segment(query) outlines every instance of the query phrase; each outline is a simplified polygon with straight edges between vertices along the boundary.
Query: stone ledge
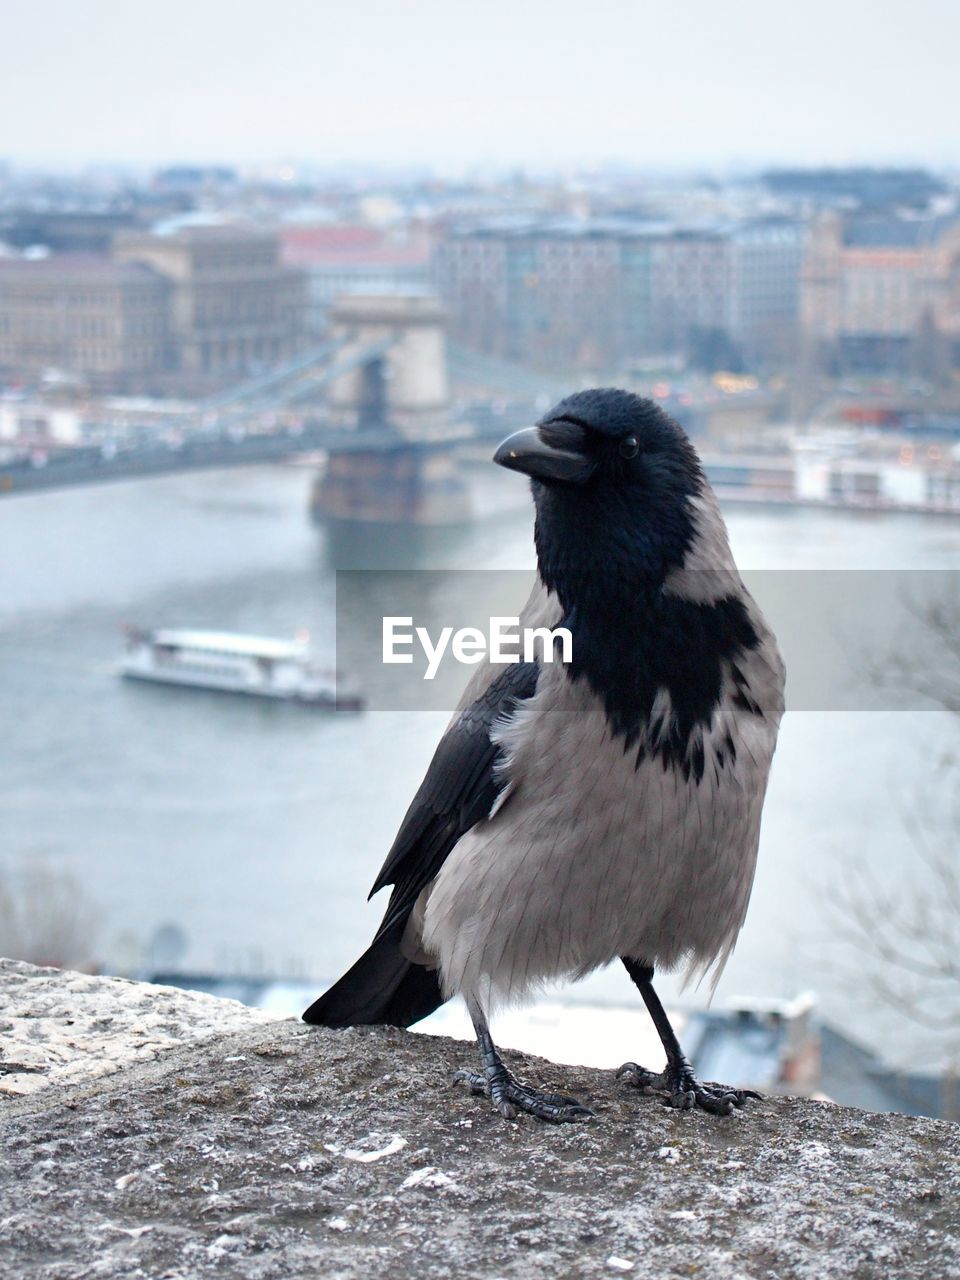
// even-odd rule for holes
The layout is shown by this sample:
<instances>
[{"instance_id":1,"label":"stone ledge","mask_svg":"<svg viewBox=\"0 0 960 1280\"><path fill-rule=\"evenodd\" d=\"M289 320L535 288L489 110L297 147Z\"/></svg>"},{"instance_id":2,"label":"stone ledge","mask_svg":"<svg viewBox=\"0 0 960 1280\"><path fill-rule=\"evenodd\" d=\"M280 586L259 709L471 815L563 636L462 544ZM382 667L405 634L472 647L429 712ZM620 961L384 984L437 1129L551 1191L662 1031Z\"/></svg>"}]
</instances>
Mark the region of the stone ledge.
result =
<instances>
[{"instance_id":1,"label":"stone ledge","mask_svg":"<svg viewBox=\"0 0 960 1280\"><path fill-rule=\"evenodd\" d=\"M29 1095L52 1085L64 1085L110 1074L133 1063L149 1061L176 1047L276 1021L275 1017L233 1001L167 987L34 966L18 961L0 959L0 1114L3 1095Z\"/></svg>"},{"instance_id":2,"label":"stone ledge","mask_svg":"<svg viewBox=\"0 0 960 1280\"><path fill-rule=\"evenodd\" d=\"M672 1277L914 1277L934 1280L960 1272L960 1128L943 1122L871 1114L805 1101L773 1098L728 1118L676 1113L616 1086L612 1072L558 1067L516 1054L507 1055L523 1076L577 1093L599 1112L589 1125L549 1127L530 1120L510 1125L448 1082L466 1052L462 1043L379 1028L339 1032L308 1030L291 1021L265 1024L249 1011L247 1026L218 1030L221 1010L207 1007L213 1023L201 1033L195 996L165 993L165 1018L173 1039L180 999L192 1042L96 1076L0 1102L4 1159L0 1172L0 1274L61 1280L89 1277L346 1277L628 1276L661 1280ZM150 1008L154 989L98 978L102 999ZM19 978L70 1000L76 975L21 969Z\"/></svg>"}]
</instances>

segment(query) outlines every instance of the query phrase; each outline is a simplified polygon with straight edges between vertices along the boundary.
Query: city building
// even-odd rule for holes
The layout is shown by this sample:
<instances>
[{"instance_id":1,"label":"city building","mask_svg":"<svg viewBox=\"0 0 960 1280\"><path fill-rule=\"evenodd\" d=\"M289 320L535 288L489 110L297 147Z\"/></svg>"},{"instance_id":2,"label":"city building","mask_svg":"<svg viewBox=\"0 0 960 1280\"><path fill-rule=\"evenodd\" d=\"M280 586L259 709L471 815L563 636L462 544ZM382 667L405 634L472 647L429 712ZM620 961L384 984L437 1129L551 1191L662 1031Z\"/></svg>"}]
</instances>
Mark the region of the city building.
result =
<instances>
[{"instance_id":1,"label":"city building","mask_svg":"<svg viewBox=\"0 0 960 1280\"><path fill-rule=\"evenodd\" d=\"M810 365L828 373L842 375L879 373L937 378L960 365L960 216L907 217L890 214L858 214L845 217L832 212L820 218L814 226L801 281L801 317L804 345Z\"/></svg>"},{"instance_id":2,"label":"city building","mask_svg":"<svg viewBox=\"0 0 960 1280\"><path fill-rule=\"evenodd\" d=\"M760 182L770 193L798 208L871 208L875 210L909 207L920 209L948 193L949 189L944 180L922 168L798 168L770 169L760 175Z\"/></svg>"},{"instance_id":3,"label":"city building","mask_svg":"<svg viewBox=\"0 0 960 1280\"><path fill-rule=\"evenodd\" d=\"M35 246L43 246L55 253L84 254L104 254L108 252L114 236L121 231L135 228L137 220L133 210L87 209L62 209L29 206L3 210L0 214L0 241L17 249L25 249Z\"/></svg>"},{"instance_id":4,"label":"city building","mask_svg":"<svg viewBox=\"0 0 960 1280\"><path fill-rule=\"evenodd\" d=\"M424 236L393 236L374 227L358 225L294 225L280 227L280 256L282 264L303 270L307 278L309 324L316 333L326 327L330 311L336 300L345 295L360 293L382 296L392 294L407 296L428 290L430 283L430 244Z\"/></svg>"},{"instance_id":5,"label":"city building","mask_svg":"<svg viewBox=\"0 0 960 1280\"><path fill-rule=\"evenodd\" d=\"M697 364L712 368L729 368L741 362L732 347L733 337L726 329L726 302L731 286L727 239L719 229L689 230L681 228L656 236L650 244L652 274L646 321L648 350L637 353L678 352Z\"/></svg>"},{"instance_id":6,"label":"city building","mask_svg":"<svg viewBox=\"0 0 960 1280\"><path fill-rule=\"evenodd\" d=\"M148 268L169 285L169 331L173 366L182 387L211 385L238 374L266 369L287 359L304 345L306 300L303 273L280 263L278 236L272 232L227 225L186 225L168 234L121 234L114 242L113 258L120 264L134 264Z\"/></svg>"},{"instance_id":7,"label":"city building","mask_svg":"<svg viewBox=\"0 0 960 1280\"><path fill-rule=\"evenodd\" d=\"M32 380L52 372L79 377L95 385L119 387L149 383L168 368L170 357L168 318L169 286L166 280L144 266L131 262L115 262L103 256L62 255L39 258L0 258L0 375L7 381Z\"/></svg>"},{"instance_id":8,"label":"city building","mask_svg":"<svg viewBox=\"0 0 960 1280\"><path fill-rule=\"evenodd\" d=\"M729 264L723 328L736 345L748 365L760 364L780 368L792 368L797 354L800 299L800 277L807 249L808 229L804 223L780 217L769 216L744 220L729 227L725 239L725 249Z\"/></svg>"},{"instance_id":9,"label":"city building","mask_svg":"<svg viewBox=\"0 0 960 1280\"><path fill-rule=\"evenodd\" d=\"M591 368L620 365L630 342L642 343L648 309L644 304L651 287L650 233L643 223L619 232L597 221L501 219L449 232L437 245L433 263L437 289L449 313L450 337L473 350L515 362L547 368ZM623 269L623 240L631 240L627 274Z\"/></svg>"},{"instance_id":10,"label":"city building","mask_svg":"<svg viewBox=\"0 0 960 1280\"><path fill-rule=\"evenodd\" d=\"M153 175L151 186L153 190L179 196L186 196L192 199L213 197L222 193L234 194L240 187L239 173L232 167L220 165L176 165L158 169Z\"/></svg>"},{"instance_id":11,"label":"city building","mask_svg":"<svg viewBox=\"0 0 960 1280\"><path fill-rule=\"evenodd\" d=\"M115 237L112 256L60 254L0 257L0 375L9 382L31 381L53 370L103 389L198 394L231 380L277 366L302 348L306 340L304 273L280 264L278 238L272 233L225 226L191 226L165 234L125 232Z\"/></svg>"},{"instance_id":12,"label":"city building","mask_svg":"<svg viewBox=\"0 0 960 1280\"><path fill-rule=\"evenodd\" d=\"M706 368L735 368L745 364L781 363L793 344L799 303L799 277L806 235L803 225L777 217L691 228L613 217L601 219L493 222L453 230L437 244L434 260L435 283L450 315L451 337L476 351L545 368L620 370L635 360L679 355Z\"/></svg>"}]
</instances>

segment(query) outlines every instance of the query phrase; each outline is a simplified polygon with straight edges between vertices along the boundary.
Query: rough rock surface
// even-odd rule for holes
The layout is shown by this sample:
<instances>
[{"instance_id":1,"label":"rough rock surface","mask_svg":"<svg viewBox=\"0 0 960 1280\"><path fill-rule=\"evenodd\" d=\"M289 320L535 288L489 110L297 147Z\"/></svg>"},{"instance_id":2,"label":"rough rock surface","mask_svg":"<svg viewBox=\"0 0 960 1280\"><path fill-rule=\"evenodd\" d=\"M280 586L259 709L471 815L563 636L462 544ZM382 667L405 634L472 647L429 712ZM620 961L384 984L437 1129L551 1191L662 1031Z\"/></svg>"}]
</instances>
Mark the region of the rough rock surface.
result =
<instances>
[{"instance_id":1,"label":"rough rock surface","mask_svg":"<svg viewBox=\"0 0 960 1280\"><path fill-rule=\"evenodd\" d=\"M187 1045L114 1074L0 1101L0 1275L70 1280L98 1277L436 1277L605 1276L670 1277L932 1277L960 1274L960 1127L941 1122L869 1114L806 1101L772 1099L728 1118L672 1112L615 1084L612 1072L560 1067L508 1054L521 1076L574 1092L598 1110L595 1121L575 1126L508 1123L449 1083L466 1050L461 1043L380 1028L335 1032L251 1021L245 1029L215 1041Z\"/></svg>"},{"instance_id":2,"label":"rough rock surface","mask_svg":"<svg viewBox=\"0 0 960 1280\"><path fill-rule=\"evenodd\" d=\"M234 1001L172 988L35 966L0 958L0 1094L27 1094L47 1087L111 1073L134 1062L146 1061L181 1045L230 1033L257 1023L275 1022L277 1018Z\"/></svg>"}]
</instances>

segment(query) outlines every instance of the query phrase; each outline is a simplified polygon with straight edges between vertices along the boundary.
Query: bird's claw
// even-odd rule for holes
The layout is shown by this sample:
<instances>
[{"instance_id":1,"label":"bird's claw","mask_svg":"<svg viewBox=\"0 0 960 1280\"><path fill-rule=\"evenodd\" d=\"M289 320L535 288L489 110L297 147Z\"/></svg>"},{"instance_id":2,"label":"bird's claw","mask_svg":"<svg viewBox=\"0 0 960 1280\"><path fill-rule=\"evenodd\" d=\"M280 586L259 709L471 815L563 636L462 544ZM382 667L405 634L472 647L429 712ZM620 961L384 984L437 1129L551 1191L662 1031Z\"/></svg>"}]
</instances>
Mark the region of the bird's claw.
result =
<instances>
[{"instance_id":1,"label":"bird's claw","mask_svg":"<svg viewBox=\"0 0 960 1280\"><path fill-rule=\"evenodd\" d=\"M519 1110L543 1120L554 1123L572 1122L593 1117L594 1113L570 1096L537 1090L516 1080L509 1072L497 1073L490 1076L461 1069L454 1074L452 1084L466 1083L474 1095L483 1095L490 1099L501 1115L507 1119L515 1119Z\"/></svg>"},{"instance_id":2,"label":"bird's claw","mask_svg":"<svg viewBox=\"0 0 960 1280\"><path fill-rule=\"evenodd\" d=\"M731 1088L712 1082L700 1082L687 1065L673 1071L669 1067L659 1073L652 1072L628 1061L616 1072L617 1079L625 1081L645 1094L659 1096L667 1106L680 1110L700 1109L713 1114L728 1115L736 1108L742 1108L748 1099L760 1100L762 1095L752 1090Z\"/></svg>"}]
</instances>

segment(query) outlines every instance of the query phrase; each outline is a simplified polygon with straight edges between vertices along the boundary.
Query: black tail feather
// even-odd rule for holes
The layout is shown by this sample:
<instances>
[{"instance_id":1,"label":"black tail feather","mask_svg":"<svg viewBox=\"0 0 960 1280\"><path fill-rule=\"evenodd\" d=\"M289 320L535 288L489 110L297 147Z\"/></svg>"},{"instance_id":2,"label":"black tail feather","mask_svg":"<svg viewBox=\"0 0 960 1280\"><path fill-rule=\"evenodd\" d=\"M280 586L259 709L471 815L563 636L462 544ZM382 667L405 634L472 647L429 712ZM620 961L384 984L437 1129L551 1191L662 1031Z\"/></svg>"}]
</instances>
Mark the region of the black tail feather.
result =
<instances>
[{"instance_id":1,"label":"black tail feather","mask_svg":"<svg viewBox=\"0 0 960 1280\"><path fill-rule=\"evenodd\" d=\"M376 1024L407 1027L427 1016L444 1002L437 972L408 961L400 952L400 932L392 931L377 939L351 968L304 1012L303 1019L307 1023L337 1028Z\"/></svg>"}]
</instances>

